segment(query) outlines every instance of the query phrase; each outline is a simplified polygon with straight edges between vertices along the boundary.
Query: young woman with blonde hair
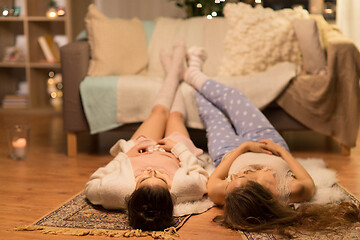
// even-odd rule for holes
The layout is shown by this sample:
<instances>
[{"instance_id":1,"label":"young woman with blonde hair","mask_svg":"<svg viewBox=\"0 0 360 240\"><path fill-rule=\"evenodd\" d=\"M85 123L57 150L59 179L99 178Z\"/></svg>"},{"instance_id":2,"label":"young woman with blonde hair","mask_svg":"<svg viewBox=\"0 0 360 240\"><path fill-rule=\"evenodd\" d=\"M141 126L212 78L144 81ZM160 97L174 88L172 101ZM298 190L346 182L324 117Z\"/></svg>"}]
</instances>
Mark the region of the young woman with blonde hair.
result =
<instances>
[{"instance_id":1,"label":"young woman with blonde hair","mask_svg":"<svg viewBox=\"0 0 360 240\"><path fill-rule=\"evenodd\" d=\"M188 68L184 76L185 81L194 87L196 100L200 116L205 126L207 133L209 153L216 167L207 184L208 194L211 200L218 205L224 205L224 215L213 219L230 228L247 231L268 231L291 236L291 231L302 231L327 230L331 231L336 227L345 227L356 221L359 221L359 208L353 204L348 203L321 206L310 204L303 204L297 211L290 207L294 203L302 203L311 200L316 190L313 180L309 174L303 167L291 154L285 141L260 111L239 91L211 79L202 72L201 68L206 58L205 50L196 46L188 50Z\"/></svg>"}]
</instances>

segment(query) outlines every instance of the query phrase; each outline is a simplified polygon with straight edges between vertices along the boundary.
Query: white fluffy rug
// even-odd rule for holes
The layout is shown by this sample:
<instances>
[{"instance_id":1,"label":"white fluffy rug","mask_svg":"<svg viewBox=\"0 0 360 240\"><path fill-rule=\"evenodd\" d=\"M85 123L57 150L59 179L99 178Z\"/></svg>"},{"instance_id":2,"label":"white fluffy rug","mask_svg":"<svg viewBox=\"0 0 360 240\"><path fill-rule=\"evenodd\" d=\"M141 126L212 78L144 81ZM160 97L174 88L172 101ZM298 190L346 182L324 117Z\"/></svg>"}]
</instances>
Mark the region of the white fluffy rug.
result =
<instances>
[{"instance_id":1,"label":"white fluffy rug","mask_svg":"<svg viewBox=\"0 0 360 240\"><path fill-rule=\"evenodd\" d=\"M338 180L336 176L336 171L327 168L325 163L322 159L314 158L302 159L296 158L304 167L309 173L312 177L316 186L316 192L311 202L316 203L322 204L331 203L339 201L345 200L346 194L339 188L335 185Z\"/></svg>"}]
</instances>

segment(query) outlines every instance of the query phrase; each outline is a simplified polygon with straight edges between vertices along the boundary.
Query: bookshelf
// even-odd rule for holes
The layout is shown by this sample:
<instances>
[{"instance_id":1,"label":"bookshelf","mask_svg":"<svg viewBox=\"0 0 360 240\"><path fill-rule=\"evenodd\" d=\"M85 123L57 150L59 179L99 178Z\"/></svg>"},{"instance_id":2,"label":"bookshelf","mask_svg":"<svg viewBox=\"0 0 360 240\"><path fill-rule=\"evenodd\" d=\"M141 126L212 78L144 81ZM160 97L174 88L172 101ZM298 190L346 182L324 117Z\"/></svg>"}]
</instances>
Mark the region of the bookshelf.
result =
<instances>
[{"instance_id":1,"label":"bookshelf","mask_svg":"<svg viewBox=\"0 0 360 240\"><path fill-rule=\"evenodd\" d=\"M5 96L17 94L20 82L26 82L28 89L28 109L53 109L50 103L49 95L47 92L47 81L49 72L61 73L61 68L60 63L51 63L47 62L40 46L38 42L38 38L45 35L62 36L69 42L74 40L79 32L85 28L84 21L88 6L94 0L67 0L55 1L65 5L60 7L64 7L65 11L65 15L57 18L50 18L46 17L46 13L50 6L50 0L0 0L0 79L0 105ZM19 35L24 40L24 58L20 61L4 61L5 51L9 46L14 46ZM3 16L2 12L7 7L12 7L21 5L20 16Z\"/></svg>"}]
</instances>

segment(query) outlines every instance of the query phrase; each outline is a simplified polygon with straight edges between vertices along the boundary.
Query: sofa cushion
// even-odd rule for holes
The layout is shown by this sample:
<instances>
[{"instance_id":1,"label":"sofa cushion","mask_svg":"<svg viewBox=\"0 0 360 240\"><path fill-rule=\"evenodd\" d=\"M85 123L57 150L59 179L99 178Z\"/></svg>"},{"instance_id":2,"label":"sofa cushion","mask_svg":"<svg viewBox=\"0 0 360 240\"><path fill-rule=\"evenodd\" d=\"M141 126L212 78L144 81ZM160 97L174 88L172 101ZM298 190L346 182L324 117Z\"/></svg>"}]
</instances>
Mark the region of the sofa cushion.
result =
<instances>
[{"instance_id":1,"label":"sofa cushion","mask_svg":"<svg viewBox=\"0 0 360 240\"><path fill-rule=\"evenodd\" d=\"M320 37L316 21L312 19L296 19L293 23L294 28L299 44L302 55L303 63L303 67L306 73L313 74L322 74L326 72L326 60L324 51L321 46Z\"/></svg>"},{"instance_id":2,"label":"sofa cushion","mask_svg":"<svg viewBox=\"0 0 360 240\"><path fill-rule=\"evenodd\" d=\"M146 35L146 39L147 45L148 45L152 37L152 36L156 23L155 21L147 20L142 20L143 26L145 30ZM88 41L88 35L85 29L84 29L76 36L76 40L79 41L83 40Z\"/></svg>"},{"instance_id":3,"label":"sofa cushion","mask_svg":"<svg viewBox=\"0 0 360 240\"><path fill-rule=\"evenodd\" d=\"M312 14L311 13L310 18L315 20L319 29L320 35L320 39L323 49L327 49L329 41L341 41L345 40L341 30L339 29L337 25L333 24L329 24L324 18L323 15L319 14Z\"/></svg>"},{"instance_id":4,"label":"sofa cushion","mask_svg":"<svg viewBox=\"0 0 360 240\"><path fill-rule=\"evenodd\" d=\"M91 4L88 9L88 12L85 19L87 33L91 50L91 57L88 73L89 76L119 75L136 74L144 70L147 65L148 61L146 38L145 30L141 21L135 18L130 20L116 18L112 19L104 15L96 8L94 4Z\"/></svg>"},{"instance_id":5,"label":"sofa cushion","mask_svg":"<svg viewBox=\"0 0 360 240\"><path fill-rule=\"evenodd\" d=\"M156 20L156 24L149 47L149 61L148 74L154 76L163 76L163 69L159 57L160 51L164 49L170 52L172 51L172 44L178 39L183 39L185 42L187 47L196 46L204 47L208 55L208 59L203 66L203 71L210 76L216 76L218 73L218 68L220 65L223 53L224 39L227 29L227 24L225 18L214 18L210 20L205 17L195 17L187 19L178 19L161 17Z\"/></svg>"},{"instance_id":6,"label":"sofa cushion","mask_svg":"<svg viewBox=\"0 0 360 240\"><path fill-rule=\"evenodd\" d=\"M281 62L287 61L299 64L299 46L292 25L292 21L297 18L308 18L308 12L304 10L294 9L286 9L275 11L269 8L264 8L260 6L253 8L251 5L243 3L227 3L224 8L224 14L228 24L228 29L224 44L224 56L219 71L219 75L228 76L246 75L251 73L264 71L269 67Z\"/></svg>"}]
</instances>

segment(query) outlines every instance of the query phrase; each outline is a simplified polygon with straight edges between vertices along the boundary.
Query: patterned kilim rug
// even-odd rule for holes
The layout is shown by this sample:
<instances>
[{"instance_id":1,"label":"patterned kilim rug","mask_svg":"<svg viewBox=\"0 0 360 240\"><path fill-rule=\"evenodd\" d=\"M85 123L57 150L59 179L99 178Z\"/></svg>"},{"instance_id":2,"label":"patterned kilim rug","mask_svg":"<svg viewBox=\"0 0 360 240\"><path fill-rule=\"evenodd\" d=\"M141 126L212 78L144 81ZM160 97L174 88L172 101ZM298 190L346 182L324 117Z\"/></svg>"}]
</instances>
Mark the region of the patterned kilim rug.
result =
<instances>
[{"instance_id":1,"label":"patterned kilim rug","mask_svg":"<svg viewBox=\"0 0 360 240\"><path fill-rule=\"evenodd\" d=\"M135 230L129 227L126 214L120 211L109 211L97 206L91 205L86 199L84 193L81 193L72 199L64 204L60 207L44 217L32 224L27 226L21 226L14 229L18 231L33 231L37 230L47 234L60 234L81 236L88 235L99 235L113 237L135 237L150 236L157 239L175 239L177 230L181 228L191 215L176 218L175 225L164 231L157 231L143 232L140 230ZM312 233L308 235L304 235L294 238L298 240L310 240L327 239L331 240L344 239L360 239L360 228L358 224L351 229L347 229L343 232L335 232L326 235L319 233ZM279 240L284 238L270 234L263 234L244 232L239 232L243 239L250 240ZM359 206L360 202L350 193L337 184L331 188L338 188L339 191L343 191L347 198L346 200L351 201Z\"/></svg>"},{"instance_id":2,"label":"patterned kilim rug","mask_svg":"<svg viewBox=\"0 0 360 240\"><path fill-rule=\"evenodd\" d=\"M20 226L15 228L16 231L33 231L38 230L46 234L60 234L81 236L88 235L98 235L114 237L135 237L150 236L154 238L167 239L174 239L177 230L181 228L185 222L189 219L191 215L184 216L175 218L175 222L173 226L163 231L143 231L131 228L128 223L127 215L121 211L110 211L98 206L92 205L86 198L84 192L82 192L60 207L31 225L25 226Z\"/></svg>"}]
</instances>

